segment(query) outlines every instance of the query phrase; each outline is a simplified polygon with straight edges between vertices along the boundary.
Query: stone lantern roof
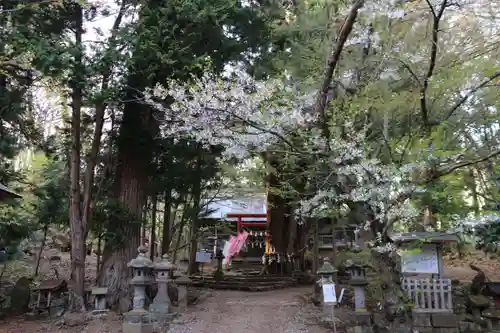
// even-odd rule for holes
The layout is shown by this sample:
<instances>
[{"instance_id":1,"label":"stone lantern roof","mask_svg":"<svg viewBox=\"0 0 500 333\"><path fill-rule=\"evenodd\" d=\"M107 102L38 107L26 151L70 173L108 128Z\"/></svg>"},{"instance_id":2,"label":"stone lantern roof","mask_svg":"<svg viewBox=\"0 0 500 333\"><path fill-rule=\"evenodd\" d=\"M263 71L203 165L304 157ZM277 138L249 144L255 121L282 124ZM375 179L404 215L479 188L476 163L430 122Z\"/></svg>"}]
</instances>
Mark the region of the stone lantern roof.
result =
<instances>
[{"instance_id":1,"label":"stone lantern roof","mask_svg":"<svg viewBox=\"0 0 500 333\"><path fill-rule=\"evenodd\" d=\"M332 265L329 258L327 257L326 256L323 260L323 262L322 266L318 269L316 273L319 275L326 275L324 276L332 275L336 273L337 273L337 269Z\"/></svg>"},{"instance_id":2,"label":"stone lantern roof","mask_svg":"<svg viewBox=\"0 0 500 333\"><path fill-rule=\"evenodd\" d=\"M178 285L190 285L194 282L187 276L181 276L175 280L175 283Z\"/></svg>"},{"instance_id":3,"label":"stone lantern roof","mask_svg":"<svg viewBox=\"0 0 500 333\"><path fill-rule=\"evenodd\" d=\"M177 267L168 260L168 254L163 254L162 259L156 263L154 265L154 269L157 271L171 271Z\"/></svg>"},{"instance_id":4,"label":"stone lantern roof","mask_svg":"<svg viewBox=\"0 0 500 333\"><path fill-rule=\"evenodd\" d=\"M130 283L132 285L145 286L154 282L152 275L151 277L151 272L154 267L153 263L146 255L148 249L144 246L140 246L138 249L138 256L130 261L127 266L134 269L134 275Z\"/></svg>"},{"instance_id":5,"label":"stone lantern roof","mask_svg":"<svg viewBox=\"0 0 500 333\"><path fill-rule=\"evenodd\" d=\"M154 265L152 261L146 256L147 250L146 246L141 245L138 249L138 256L130 261L127 265L130 268L139 269L150 268L154 268Z\"/></svg>"},{"instance_id":6,"label":"stone lantern roof","mask_svg":"<svg viewBox=\"0 0 500 333\"><path fill-rule=\"evenodd\" d=\"M371 265L361 261L357 260L352 260L348 259L347 261L346 259L344 266L349 269L350 268L357 268L362 269L369 268L373 267Z\"/></svg>"}]
</instances>

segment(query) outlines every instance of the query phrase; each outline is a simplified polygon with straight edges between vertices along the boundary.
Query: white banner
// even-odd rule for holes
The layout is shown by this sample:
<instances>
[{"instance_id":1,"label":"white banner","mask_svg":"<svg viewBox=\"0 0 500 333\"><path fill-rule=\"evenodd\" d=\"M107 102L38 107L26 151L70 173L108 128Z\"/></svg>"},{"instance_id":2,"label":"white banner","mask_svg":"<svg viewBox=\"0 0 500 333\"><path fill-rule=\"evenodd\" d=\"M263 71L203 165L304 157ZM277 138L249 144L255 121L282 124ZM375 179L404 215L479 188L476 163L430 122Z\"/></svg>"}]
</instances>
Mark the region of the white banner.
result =
<instances>
[{"instance_id":1,"label":"white banner","mask_svg":"<svg viewBox=\"0 0 500 333\"><path fill-rule=\"evenodd\" d=\"M335 304L337 303L337 299L335 287L335 284L323 284L322 287L323 295L323 299L325 304Z\"/></svg>"}]
</instances>

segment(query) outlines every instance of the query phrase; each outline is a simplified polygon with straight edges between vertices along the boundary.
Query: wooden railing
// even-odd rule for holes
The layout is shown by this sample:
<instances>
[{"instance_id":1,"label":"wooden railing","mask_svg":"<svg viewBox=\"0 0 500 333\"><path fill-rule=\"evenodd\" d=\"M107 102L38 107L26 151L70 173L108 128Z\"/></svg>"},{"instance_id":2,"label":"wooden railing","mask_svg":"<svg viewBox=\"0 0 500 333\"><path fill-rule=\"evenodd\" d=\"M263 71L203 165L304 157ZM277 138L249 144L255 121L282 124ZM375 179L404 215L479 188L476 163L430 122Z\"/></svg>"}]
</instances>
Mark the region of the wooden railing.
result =
<instances>
[{"instance_id":1,"label":"wooden railing","mask_svg":"<svg viewBox=\"0 0 500 333\"><path fill-rule=\"evenodd\" d=\"M437 312L453 312L452 301L452 294L451 279L427 279L403 278L402 283L402 288L407 294L410 300L414 305L414 312L426 312L430 313Z\"/></svg>"}]
</instances>

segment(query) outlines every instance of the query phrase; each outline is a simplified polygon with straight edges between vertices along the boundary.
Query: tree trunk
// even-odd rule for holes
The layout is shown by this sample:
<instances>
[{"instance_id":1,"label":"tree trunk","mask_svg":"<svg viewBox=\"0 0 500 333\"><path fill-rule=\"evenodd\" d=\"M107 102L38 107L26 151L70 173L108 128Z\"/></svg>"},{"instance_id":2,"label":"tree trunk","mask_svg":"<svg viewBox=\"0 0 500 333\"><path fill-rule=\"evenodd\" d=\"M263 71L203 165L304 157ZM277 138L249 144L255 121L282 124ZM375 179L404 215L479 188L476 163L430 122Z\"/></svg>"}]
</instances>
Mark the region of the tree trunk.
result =
<instances>
[{"instance_id":1,"label":"tree trunk","mask_svg":"<svg viewBox=\"0 0 500 333\"><path fill-rule=\"evenodd\" d=\"M172 191L168 188L165 193L163 222L162 239L162 243L161 254L167 254L169 250L171 237L170 232L171 234L171 197Z\"/></svg>"},{"instance_id":2,"label":"tree trunk","mask_svg":"<svg viewBox=\"0 0 500 333\"><path fill-rule=\"evenodd\" d=\"M318 218L314 218L312 222L313 224L314 231L313 238L313 252L312 273L316 275L316 272L319 268L319 220Z\"/></svg>"},{"instance_id":3,"label":"tree trunk","mask_svg":"<svg viewBox=\"0 0 500 333\"><path fill-rule=\"evenodd\" d=\"M83 56L82 38L83 34L83 9L78 4L75 14L75 64L71 86L72 111L71 124L71 146L70 169L70 199L69 216L71 239L71 278L73 285L71 299L70 310L74 311L85 310L84 297L85 261L86 257L85 240L86 231L84 222L81 218L80 185L80 156L81 144L80 140L81 112L83 96L82 86L84 79L84 70L82 62Z\"/></svg>"},{"instance_id":4,"label":"tree trunk","mask_svg":"<svg viewBox=\"0 0 500 333\"><path fill-rule=\"evenodd\" d=\"M280 186L280 182L278 178L275 174L269 174L269 187L270 189L267 196L269 211L269 216L270 222L268 227L270 232L272 244L278 253L284 253L287 249L287 245L286 245L288 238L284 239L284 229L287 228L286 217L286 202L279 194L275 193Z\"/></svg>"},{"instance_id":5,"label":"tree trunk","mask_svg":"<svg viewBox=\"0 0 500 333\"><path fill-rule=\"evenodd\" d=\"M156 218L157 212L157 206L158 202L157 198L157 194L155 193L152 198L152 223L151 228L150 249L150 258L153 262L155 258L157 250L155 245L156 241L156 222L157 216Z\"/></svg>"},{"instance_id":6,"label":"tree trunk","mask_svg":"<svg viewBox=\"0 0 500 333\"><path fill-rule=\"evenodd\" d=\"M193 184L193 203L191 220L190 237L190 250L189 263L188 274L196 274L198 270L198 266L196 262L196 256L198 241L197 233L199 217L200 209L199 211L201 196L201 171L202 164L201 151L198 157L196 167L197 171L195 174L200 176Z\"/></svg>"},{"instance_id":7,"label":"tree trunk","mask_svg":"<svg viewBox=\"0 0 500 333\"><path fill-rule=\"evenodd\" d=\"M183 209L183 213L179 222L176 226L177 236L176 243L175 243L173 256L172 263L176 264L175 263L177 259L178 249L179 251L182 235L187 219L187 214L191 203L192 197L190 197L186 202L184 205Z\"/></svg>"},{"instance_id":8,"label":"tree trunk","mask_svg":"<svg viewBox=\"0 0 500 333\"><path fill-rule=\"evenodd\" d=\"M99 151L105 112L107 105L106 101L99 101L96 105L95 126L91 149L87 160L84 180L83 195L83 206L81 200L80 174L81 160L81 128L81 111L83 103L83 87L85 80L85 70L83 62L83 48L82 39L84 31L83 26L83 8L77 4L75 15L75 65L72 79L70 83L72 104L71 138L70 177L70 188L69 215L71 239L71 278L73 285L70 308L72 310L85 310L84 295L86 249L86 241L88 230L87 226L91 213L92 190L94 179L94 171ZM122 2L119 13L116 18L111 31L111 41L114 41L126 9L126 2ZM109 64L102 73L101 91L107 90L113 66ZM113 50L114 46L110 45L108 51Z\"/></svg>"},{"instance_id":9,"label":"tree trunk","mask_svg":"<svg viewBox=\"0 0 500 333\"><path fill-rule=\"evenodd\" d=\"M147 172L151 157L153 138L151 128L154 123L150 109L139 103L134 102L137 98L135 89L128 89L125 100L129 101L125 106L117 144L118 148L118 164L115 183L116 196L118 200L131 216L135 216L135 221L124 222L123 220L111 221L111 228L124 239L119 245L111 242L106 242L103 258L103 265L98 279L100 284L108 287L108 302L109 306L118 308L122 312L128 311L131 306L131 296L129 284L130 271L127 267L127 263L137 256L137 249L140 244L142 212L146 196L146 189L148 182ZM131 75L128 80L128 87L138 87L137 78Z\"/></svg>"},{"instance_id":10,"label":"tree trunk","mask_svg":"<svg viewBox=\"0 0 500 333\"><path fill-rule=\"evenodd\" d=\"M122 164L122 177L120 186L121 190L118 199L125 207L129 209L129 213L134 214L138 220L123 224L123 221L112 221L114 232L119 233L123 240L122 244L105 243L102 268L99 275L99 279L100 285L108 286L108 304L112 307L116 307L119 311L124 312L128 311L131 306L131 295L129 285L130 272L126 264L132 259L138 256L137 250L140 244L141 220L142 207L145 181L143 175L140 171L139 166L133 164L131 160L123 160L127 162L127 166Z\"/></svg>"},{"instance_id":11,"label":"tree trunk","mask_svg":"<svg viewBox=\"0 0 500 333\"><path fill-rule=\"evenodd\" d=\"M336 238L337 233L336 226L336 219L332 218L330 218L330 220L332 231L332 263L336 264L340 264L337 262L336 262L338 258L337 257Z\"/></svg>"},{"instance_id":12,"label":"tree trunk","mask_svg":"<svg viewBox=\"0 0 500 333\"><path fill-rule=\"evenodd\" d=\"M96 270L96 274L98 277L100 270L101 266L102 250L102 221L100 221L98 237L97 248L96 254L97 256Z\"/></svg>"},{"instance_id":13,"label":"tree trunk","mask_svg":"<svg viewBox=\"0 0 500 333\"><path fill-rule=\"evenodd\" d=\"M140 241L140 245L144 244L145 240L149 237L147 237L147 232L146 228L147 224L149 205L147 198L145 200L144 206L142 210L142 220L141 227L142 225L141 232Z\"/></svg>"},{"instance_id":14,"label":"tree trunk","mask_svg":"<svg viewBox=\"0 0 500 333\"><path fill-rule=\"evenodd\" d=\"M474 171L474 169L470 168L468 174L469 172L469 177L467 177L473 201L472 203L472 207L475 215L477 218L480 214L480 207L478 189L477 191L476 177Z\"/></svg>"},{"instance_id":15,"label":"tree trunk","mask_svg":"<svg viewBox=\"0 0 500 333\"><path fill-rule=\"evenodd\" d=\"M37 277L38 275L39 268L40 264L40 261L46 241L47 233L48 233L49 223L45 223L43 229L43 238L40 249L37 255L37 261L35 269L34 276Z\"/></svg>"}]
</instances>

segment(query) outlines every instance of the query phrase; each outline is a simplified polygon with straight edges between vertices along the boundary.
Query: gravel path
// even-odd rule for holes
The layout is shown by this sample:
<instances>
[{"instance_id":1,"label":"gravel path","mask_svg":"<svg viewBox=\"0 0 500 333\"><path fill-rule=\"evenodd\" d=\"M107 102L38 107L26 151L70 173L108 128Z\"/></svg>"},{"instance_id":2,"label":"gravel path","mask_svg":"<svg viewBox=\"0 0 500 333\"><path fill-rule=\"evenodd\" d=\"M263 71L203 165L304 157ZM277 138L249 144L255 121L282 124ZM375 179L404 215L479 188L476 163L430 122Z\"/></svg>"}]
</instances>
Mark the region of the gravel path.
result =
<instances>
[{"instance_id":1,"label":"gravel path","mask_svg":"<svg viewBox=\"0 0 500 333\"><path fill-rule=\"evenodd\" d=\"M291 288L266 292L213 291L197 305L189 307L185 313L171 323L167 333L323 333L332 332L318 325L318 309L306 304L302 296L310 291L310 287L306 288ZM43 321L26 321L22 317L8 319L0 323L0 333L122 333L122 319L114 313L109 313L108 315L88 322L86 326L68 327L61 327L57 325L55 320ZM166 331L161 330L157 333L165 333Z\"/></svg>"},{"instance_id":2,"label":"gravel path","mask_svg":"<svg viewBox=\"0 0 500 333\"><path fill-rule=\"evenodd\" d=\"M309 289L295 288L267 292L253 293L234 291L215 291L199 305L192 308L171 326L169 333L292 333L325 333L329 331L317 325L313 310L303 302L299 296L305 294Z\"/></svg>"}]
</instances>

